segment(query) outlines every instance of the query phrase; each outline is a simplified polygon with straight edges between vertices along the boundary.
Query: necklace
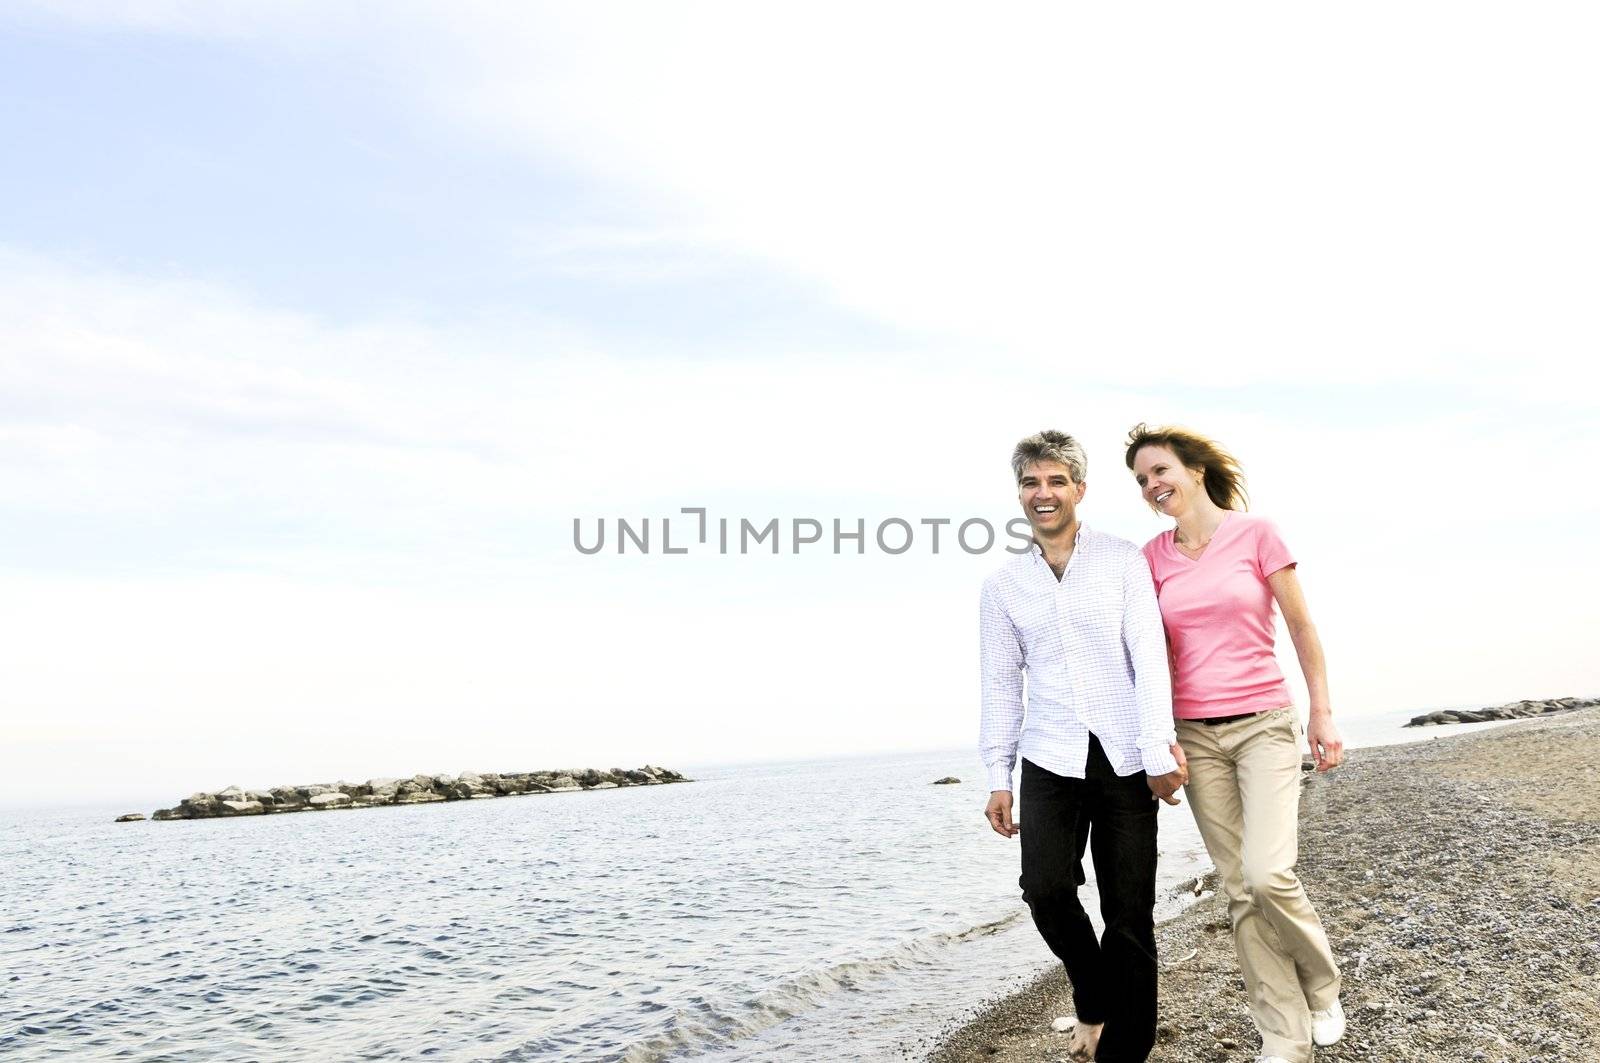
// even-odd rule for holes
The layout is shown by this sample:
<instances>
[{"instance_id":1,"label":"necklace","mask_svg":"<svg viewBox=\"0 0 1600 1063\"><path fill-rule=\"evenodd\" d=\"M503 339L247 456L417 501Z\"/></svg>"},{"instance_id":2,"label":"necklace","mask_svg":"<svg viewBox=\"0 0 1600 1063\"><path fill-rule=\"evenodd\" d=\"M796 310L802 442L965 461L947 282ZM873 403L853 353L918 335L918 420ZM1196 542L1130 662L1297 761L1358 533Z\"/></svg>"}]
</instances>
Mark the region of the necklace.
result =
<instances>
[{"instance_id":1,"label":"necklace","mask_svg":"<svg viewBox=\"0 0 1600 1063\"><path fill-rule=\"evenodd\" d=\"M1174 528L1174 542L1185 554L1197 555L1205 550L1221 526L1220 524L1199 543L1189 543L1183 538L1181 530Z\"/></svg>"}]
</instances>

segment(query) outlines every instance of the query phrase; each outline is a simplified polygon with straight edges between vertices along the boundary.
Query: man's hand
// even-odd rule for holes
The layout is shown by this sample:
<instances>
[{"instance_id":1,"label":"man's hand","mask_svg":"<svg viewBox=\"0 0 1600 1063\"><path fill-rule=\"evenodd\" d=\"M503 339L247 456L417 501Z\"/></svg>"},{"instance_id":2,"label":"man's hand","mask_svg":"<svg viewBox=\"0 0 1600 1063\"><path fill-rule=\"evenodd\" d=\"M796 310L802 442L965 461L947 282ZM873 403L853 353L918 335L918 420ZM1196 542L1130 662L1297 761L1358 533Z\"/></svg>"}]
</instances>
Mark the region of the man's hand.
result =
<instances>
[{"instance_id":1,"label":"man's hand","mask_svg":"<svg viewBox=\"0 0 1600 1063\"><path fill-rule=\"evenodd\" d=\"M995 832L1009 838L1017 834L1019 829L1012 820L1012 792L1004 790L998 790L992 792L985 809L985 817Z\"/></svg>"},{"instance_id":2,"label":"man's hand","mask_svg":"<svg viewBox=\"0 0 1600 1063\"><path fill-rule=\"evenodd\" d=\"M1183 783L1181 770L1161 775L1147 776L1148 785L1154 795L1170 805L1176 806L1182 802L1175 796L1177 791Z\"/></svg>"},{"instance_id":3,"label":"man's hand","mask_svg":"<svg viewBox=\"0 0 1600 1063\"><path fill-rule=\"evenodd\" d=\"M1344 744L1331 718L1331 712L1322 712L1312 711L1310 718L1307 736L1310 751L1315 761L1315 770L1320 773L1338 766L1343 761Z\"/></svg>"},{"instance_id":4,"label":"man's hand","mask_svg":"<svg viewBox=\"0 0 1600 1063\"><path fill-rule=\"evenodd\" d=\"M1188 782L1189 775L1185 756L1181 748L1177 743L1173 743L1170 748L1178 767L1172 772L1157 776L1147 776L1147 782L1153 794L1170 805L1177 805L1182 802L1175 796L1177 790Z\"/></svg>"}]
</instances>

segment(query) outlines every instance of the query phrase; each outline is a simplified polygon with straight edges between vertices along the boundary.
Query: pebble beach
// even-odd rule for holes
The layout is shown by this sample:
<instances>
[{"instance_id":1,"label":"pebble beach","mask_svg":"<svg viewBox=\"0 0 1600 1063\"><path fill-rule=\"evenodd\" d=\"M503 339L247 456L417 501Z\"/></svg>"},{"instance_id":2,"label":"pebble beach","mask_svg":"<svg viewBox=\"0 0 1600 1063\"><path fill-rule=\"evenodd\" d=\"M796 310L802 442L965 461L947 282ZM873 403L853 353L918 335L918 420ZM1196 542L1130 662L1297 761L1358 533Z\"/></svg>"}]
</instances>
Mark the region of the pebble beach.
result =
<instances>
[{"instance_id":1,"label":"pebble beach","mask_svg":"<svg viewBox=\"0 0 1600 1063\"><path fill-rule=\"evenodd\" d=\"M1317 1050L1316 1061L1590 1063L1600 1059L1600 707L1414 744L1353 750L1335 773L1306 777L1302 792L1299 873L1325 924L1344 973L1343 1001L1351 1021L1342 1043ZM1235 959L1224 899L1201 879L1201 900L1157 928L1161 966L1158 1039L1151 1061L1251 1061L1259 1049ZM937 1038L929 1063L1014 1063L1067 1060L1067 1036L1052 1029L1053 1020L1072 1013L1070 990L1058 967L1022 990L984 1007Z\"/></svg>"}]
</instances>

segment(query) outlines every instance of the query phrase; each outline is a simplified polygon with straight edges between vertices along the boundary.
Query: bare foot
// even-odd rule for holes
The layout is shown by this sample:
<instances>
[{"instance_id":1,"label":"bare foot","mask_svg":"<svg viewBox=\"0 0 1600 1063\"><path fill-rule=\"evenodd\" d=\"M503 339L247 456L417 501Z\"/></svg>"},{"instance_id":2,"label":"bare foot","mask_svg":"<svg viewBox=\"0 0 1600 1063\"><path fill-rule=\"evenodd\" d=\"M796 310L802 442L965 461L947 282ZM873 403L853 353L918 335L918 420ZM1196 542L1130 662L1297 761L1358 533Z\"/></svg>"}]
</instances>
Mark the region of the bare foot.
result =
<instances>
[{"instance_id":1,"label":"bare foot","mask_svg":"<svg viewBox=\"0 0 1600 1063\"><path fill-rule=\"evenodd\" d=\"M1103 1024L1090 1025L1080 1021L1073 1027L1068 1046L1068 1058L1075 1063L1093 1063L1096 1051L1103 1028Z\"/></svg>"}]
</instances>

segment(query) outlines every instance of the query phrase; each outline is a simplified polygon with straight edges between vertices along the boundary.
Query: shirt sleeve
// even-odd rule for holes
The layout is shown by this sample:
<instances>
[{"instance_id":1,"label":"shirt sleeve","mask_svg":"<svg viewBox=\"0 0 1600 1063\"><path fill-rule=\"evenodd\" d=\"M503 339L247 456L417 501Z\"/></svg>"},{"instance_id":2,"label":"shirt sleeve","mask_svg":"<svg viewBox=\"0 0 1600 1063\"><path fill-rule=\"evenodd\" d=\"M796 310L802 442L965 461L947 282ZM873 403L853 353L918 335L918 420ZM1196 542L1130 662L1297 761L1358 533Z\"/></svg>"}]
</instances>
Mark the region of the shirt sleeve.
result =
<instances>
[{"instance_id":1,"label":"shirt sleeve","mask_svg":"<svg viewBox=\"0 0 1600 1063\"><path fill-rule=\"evenodd\" d=\"M1024 716L1023 693L1024 654L1015 627L998 600L992 580L984 585L980 605L981 708L979 748L991 791L1012 790L1012 778Z\"/></svg>"},{"instance_id":2,"label":"shirt sleeve","mask_svg":"<svg viewBox=\"0 0 1600 1063\"><path fill-rule=\"evenodd\" d=\"M1275 524L1268 520L1262 519L1257 525L1257 563L1261 578L1265 579L1281 569L1298 564L1283 540Z\"/></svg>"},{"instance_id":3,"label":"shirt sleeve","mask_svg":"<svg viewBox=\"0 0 1600 1063\"><path fill-rule=\"evenodd\" d=\"M1142 552L1132 552L1124 565L1124 600L1123 639L1134 673L1135 697L1138 715L1138 746L1144 770L1151 775L1164 775L1178 769L1170 747L1176 740L1172 711L1170 666L1165 635L1150 570Z\"/></svg>"}]
</instances>

